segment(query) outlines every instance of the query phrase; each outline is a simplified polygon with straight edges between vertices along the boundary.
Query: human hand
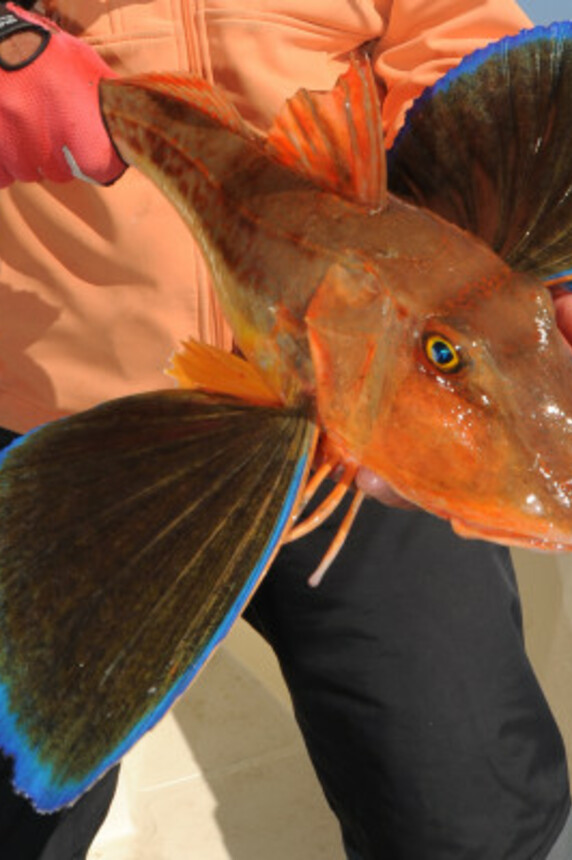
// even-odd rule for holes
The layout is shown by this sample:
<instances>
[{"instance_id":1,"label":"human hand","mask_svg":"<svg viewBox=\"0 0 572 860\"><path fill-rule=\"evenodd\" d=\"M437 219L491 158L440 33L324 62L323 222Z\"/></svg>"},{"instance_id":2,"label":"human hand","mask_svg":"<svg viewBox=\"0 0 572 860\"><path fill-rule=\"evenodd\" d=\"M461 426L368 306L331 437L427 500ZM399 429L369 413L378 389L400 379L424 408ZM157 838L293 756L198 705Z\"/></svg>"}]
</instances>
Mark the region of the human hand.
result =
<instances>
[{"instance_id":1,"label":"human hand","mask_svg":"<svg viewBox=\"0 0 572 860\"><path fill-rule=\"evenodd\" d=\"M122 174L126 167L114 147L104 124L100 110L98 84L102 78L115 76L94 50L81 41L67 34L54 24L32 13L26 12L9 3L0 2L0 188L8 186L16 180L28 182L46 180L65 182L75 177L103 184L110 184Z\"/></svg>"}]
</instances>

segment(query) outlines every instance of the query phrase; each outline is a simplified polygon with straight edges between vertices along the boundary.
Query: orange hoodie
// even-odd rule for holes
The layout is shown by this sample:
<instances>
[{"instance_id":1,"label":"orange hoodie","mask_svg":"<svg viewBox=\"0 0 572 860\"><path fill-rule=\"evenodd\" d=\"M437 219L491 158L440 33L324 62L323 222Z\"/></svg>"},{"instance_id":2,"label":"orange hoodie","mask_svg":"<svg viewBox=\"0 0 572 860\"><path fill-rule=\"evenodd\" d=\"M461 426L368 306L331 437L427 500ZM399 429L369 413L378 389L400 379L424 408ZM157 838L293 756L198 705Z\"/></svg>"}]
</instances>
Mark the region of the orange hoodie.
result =
<instances>
[{"instance_id":1,"label":"orange hoodie","mask_svg":"<svg viewBox=\"0 0 572 860\"><path fill-rule=\"evenodd\" d=\"M227 348L232 341L211 289L205 265L179 216L145 179L131 169L112 188L99 188L76 181L67 184L15 185L0 194L0 426L22 432L36 425L110 398L171 385L163 371L174 348L188 335ZM224 86L246 118L265 128L286 98L299 88L328 89L346 68L348 51L366 41L376 40L375 69L388 90L382 114L390 143L410 100L475 48L530 25L528 19L512 0L332 0L162 0L80 0L56 0L51 4L62 27L93 44L119 73L187 69Z\"/></svg>"}]
</instances>

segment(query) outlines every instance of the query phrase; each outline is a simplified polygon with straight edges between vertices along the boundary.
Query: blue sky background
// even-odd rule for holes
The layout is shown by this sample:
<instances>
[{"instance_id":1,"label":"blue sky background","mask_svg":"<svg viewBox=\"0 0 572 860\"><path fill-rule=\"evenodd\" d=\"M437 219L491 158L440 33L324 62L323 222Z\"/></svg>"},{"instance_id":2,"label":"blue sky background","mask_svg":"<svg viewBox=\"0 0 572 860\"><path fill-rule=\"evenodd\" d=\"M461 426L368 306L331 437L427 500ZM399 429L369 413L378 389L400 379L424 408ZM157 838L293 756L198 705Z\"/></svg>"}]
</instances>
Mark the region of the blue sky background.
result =
<instances>
[{"instance_id":1,"label":"blue sky background","mask_svg":"<svg viewBox=\"0 0 572 860\"><path fill-rule=\"evenodd\" d=\"M557 20L564 20L568 19L572 20L572 0L517 0L518 3L535 23L543 24L547 24Z\"/></svg>"}]
</instances>

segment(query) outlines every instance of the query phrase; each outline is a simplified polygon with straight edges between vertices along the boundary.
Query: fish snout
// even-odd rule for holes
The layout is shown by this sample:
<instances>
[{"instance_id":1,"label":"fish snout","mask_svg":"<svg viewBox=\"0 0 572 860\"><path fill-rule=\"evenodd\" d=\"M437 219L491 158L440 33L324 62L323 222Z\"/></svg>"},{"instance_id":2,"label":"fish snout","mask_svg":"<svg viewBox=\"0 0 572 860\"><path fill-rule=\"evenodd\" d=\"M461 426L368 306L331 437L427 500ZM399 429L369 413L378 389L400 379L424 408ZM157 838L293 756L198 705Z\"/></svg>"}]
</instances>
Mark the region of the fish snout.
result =
<instances>
[{"instance_id":1,"label":"fish snout","mask_svg":"<svg viewBox=\"0 0 572 860\"><path fill-rule=\"evenodd\" d=\"M496 492L479 513L480 499L475 499L475 516L468 513L451 517L453 528L463 536L484 538L507 544L552 551L572 551L572 365L563 373L560 364L559 379L539 385L531 384L518 395L519 386L515 384L512 390L512 405L504 419L505 452L494 460L497 471ZM490 468L483 451L483 469Z\"/></svg>"}]
</instances>

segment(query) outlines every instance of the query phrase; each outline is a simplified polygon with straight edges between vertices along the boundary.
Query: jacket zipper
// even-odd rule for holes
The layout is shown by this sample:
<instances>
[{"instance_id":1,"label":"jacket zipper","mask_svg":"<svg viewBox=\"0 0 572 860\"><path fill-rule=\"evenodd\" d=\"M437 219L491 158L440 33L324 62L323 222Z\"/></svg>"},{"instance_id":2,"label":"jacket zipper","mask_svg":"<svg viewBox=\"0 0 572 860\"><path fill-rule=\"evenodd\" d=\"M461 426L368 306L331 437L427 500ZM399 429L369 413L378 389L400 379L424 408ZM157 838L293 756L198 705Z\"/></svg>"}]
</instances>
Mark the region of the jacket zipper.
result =
<instances>
[{"instance_id":1,"label":"jacket zipper","mask_svg":"<svg viewBox=\"0 0 572 860\"><path fill-rule=\"evenodd\" d=\"M206 23L205 6L205 0L181 0L181 18L190 71L197 74L213 84L213 75ZM191 10L192 5L194 9L194 14Z\"/></svg>"}]
</instances>

